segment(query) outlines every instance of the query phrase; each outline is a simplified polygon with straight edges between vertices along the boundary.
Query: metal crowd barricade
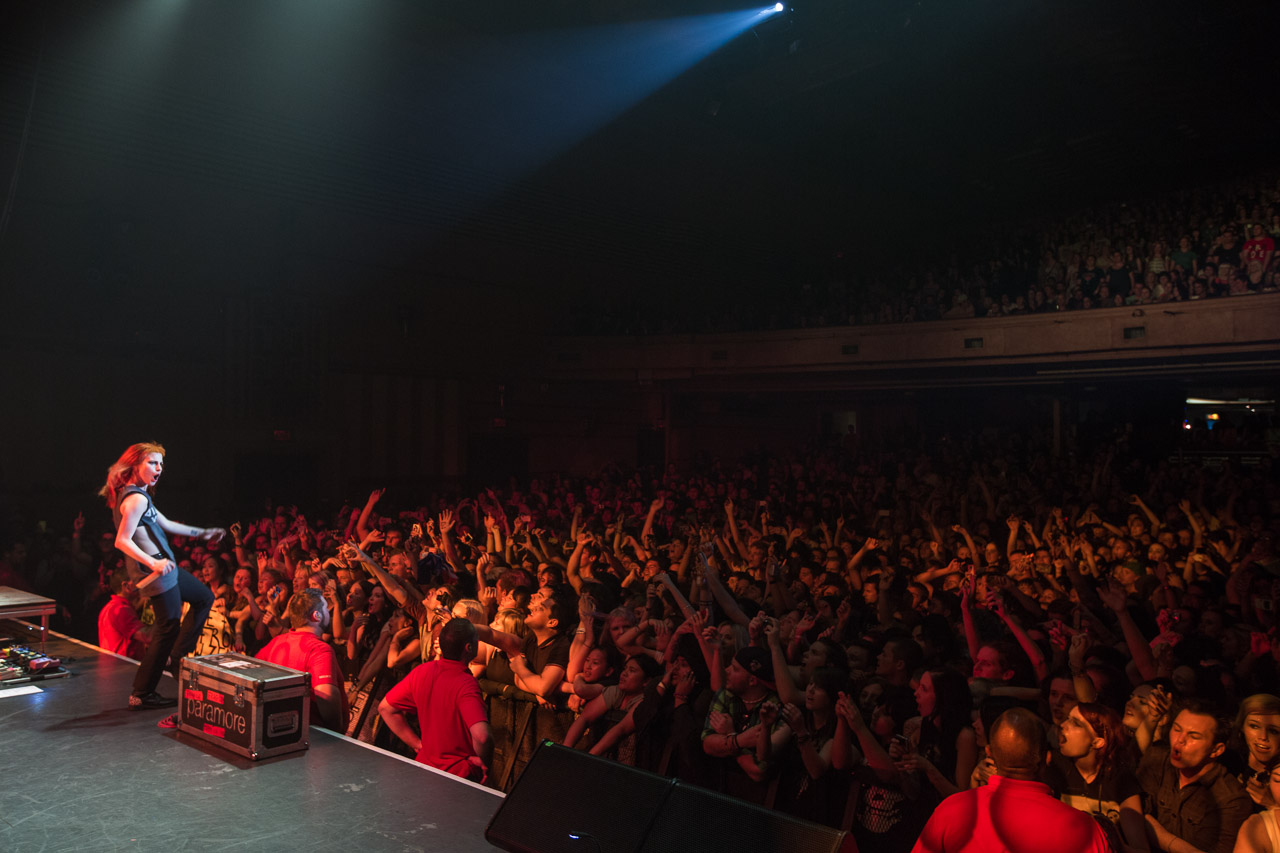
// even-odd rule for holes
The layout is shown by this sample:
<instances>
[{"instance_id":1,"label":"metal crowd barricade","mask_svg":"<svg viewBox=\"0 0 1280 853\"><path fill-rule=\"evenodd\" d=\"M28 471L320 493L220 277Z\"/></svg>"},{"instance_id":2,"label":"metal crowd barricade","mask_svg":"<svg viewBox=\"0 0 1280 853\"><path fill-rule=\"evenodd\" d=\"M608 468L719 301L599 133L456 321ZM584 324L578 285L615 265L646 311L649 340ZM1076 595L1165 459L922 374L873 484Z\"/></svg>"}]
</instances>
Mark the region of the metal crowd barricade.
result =
<instances>
[{"instance_id":1,"label":"metal crowd barricade","mask_svg":"<svg viewBox=\"0 0 1280 853\"><path fill-rule=\"evenodd\" d=\"M539 744L544 740L562 741L573 719L572 713L565 709L549 707L540 702L538 697L505 683L481 678L479 684L485 696L494 742L494 750L490 778L498 789L508 793Z\"/></svg>"}]
</instances>

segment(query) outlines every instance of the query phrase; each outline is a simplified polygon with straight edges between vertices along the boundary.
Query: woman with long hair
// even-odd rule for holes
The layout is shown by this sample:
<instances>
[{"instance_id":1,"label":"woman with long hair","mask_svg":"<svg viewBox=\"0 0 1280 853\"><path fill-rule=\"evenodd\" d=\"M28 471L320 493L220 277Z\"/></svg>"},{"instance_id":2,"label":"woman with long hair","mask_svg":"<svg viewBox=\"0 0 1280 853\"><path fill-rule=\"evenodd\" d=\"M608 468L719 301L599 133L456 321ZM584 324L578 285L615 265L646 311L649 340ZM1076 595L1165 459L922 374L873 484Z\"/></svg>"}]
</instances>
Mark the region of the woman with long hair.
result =
<instances>
[{"instance_id":1,"label":"woman with long hair","mask_svg":"<svg viewBox=\"0 0 1280 853\"><path fill-rule=\"evenodd\" d=\"M1121 833L1127 850L1148 850L1142 803L1143 788L1136 777L1129 759L1128 736L1120 715L1108 706L1086 701L1073 707L1059 725L1059 751L1049 770L1050 785L1064 803L1099 818L1110 835L1113 828Z\"/></svg>"},{"instance_id":2,"label":"woman with long hair","mask_svg":"<svg viewBox=\"0 0 1280 853\"><path fill-rule=\"evenodd\" d=\"M849 687L848 673L836 667L822 667L813 672L803 692L803 706L786 703L780 713L791 729L796 749L784 755L778 809L817 822L837 826L842 816L848 790L844 777L831 773L835 731L837 725L836 704L841 694L847 694Z\"/></svg>"},{"instance_id":3,"label":"woman with long hair","mask_svg":"<svg viewBox=\"0 0 1280 853\"><path fill-rule=\"evenodd\" d=\"M348 638L348 657L355 665L358 671L370 657L381 636L382 630L395 608L381 585L369 583L364 613L354 616Z\"/></svg>"},{"instance_id":4,"label":"woman with long hair","mask_svg":"<svg viewBox=\"0 0 1280 853\"><path fill-rule=\"evenodd\" d=\"M1237 777L1245 787L1255 804L1262 808L1269 808L1280 804L1272 797L1269 779L1271 772L1280 762L1280 698L1270 694L1255 694L1241 701L1233 728L1232 744L1235 756L1239 759Z\"/></svg>"},{"instance_id":5,"label":"woman with long hair","mask_svg":"<svg viewBox=\"0 0 1280 853\"><path fill-rule=\"evenodd\" d=\"M904 750L897 743L892 750L902 772L919 771L942 798L968 788L971 774L978 761L976 734L971 725L972 698L967 681L959 672L949 668L925 670L914 693L919 711L918 726L909 722L906 729L910 750Z\"/></svg>"},{"instance_id":6,"label":"woman with long hair","mask_svg":"<svg viewBox=\"0 0 1280 853\"><path fill-rule=\"evenodd\" d=\"M197 538L214 545L226 535L225 529L196 527L168 520L154 505L152 496L164 467L165 448L156 443L132 444L108 470L106 482L99 492L111 510L116 528L115 547L124 554L127 571L140 592L150 597L156 620L152 636L136 675L127 706L132 710L173 707L177 700L162 696L155 690L167 665L175 674L179 660L194 649L214 600L214 594L188 571L178 567L167 535ZM186 617L181 616L184 601L191 606Z\"/></svg>"}]
</instances>

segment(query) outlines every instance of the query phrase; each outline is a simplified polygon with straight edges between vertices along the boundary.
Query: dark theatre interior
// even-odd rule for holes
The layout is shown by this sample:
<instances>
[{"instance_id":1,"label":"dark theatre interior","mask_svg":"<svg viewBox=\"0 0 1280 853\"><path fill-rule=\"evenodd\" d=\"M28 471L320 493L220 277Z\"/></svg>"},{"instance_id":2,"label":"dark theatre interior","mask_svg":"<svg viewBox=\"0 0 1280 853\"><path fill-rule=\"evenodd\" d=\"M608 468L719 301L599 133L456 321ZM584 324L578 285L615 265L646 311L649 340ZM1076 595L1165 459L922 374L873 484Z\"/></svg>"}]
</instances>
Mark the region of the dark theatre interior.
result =
<instances>
[{"instance_id":1,"label":"dark theatre interior","mask_svg":"<svg viewBox=\"0 0 1280 853\"><path fill-rule=\"evenodd\" d=\"M1108 0L798 0L765 7L720 0L7 0L0 16L0 679L0 850L76 850L914 851L1280 853L1280 371L1280 106L1275 69L1280 5L1262 0L1115 2Z\"/></svg>"}]
</instances>

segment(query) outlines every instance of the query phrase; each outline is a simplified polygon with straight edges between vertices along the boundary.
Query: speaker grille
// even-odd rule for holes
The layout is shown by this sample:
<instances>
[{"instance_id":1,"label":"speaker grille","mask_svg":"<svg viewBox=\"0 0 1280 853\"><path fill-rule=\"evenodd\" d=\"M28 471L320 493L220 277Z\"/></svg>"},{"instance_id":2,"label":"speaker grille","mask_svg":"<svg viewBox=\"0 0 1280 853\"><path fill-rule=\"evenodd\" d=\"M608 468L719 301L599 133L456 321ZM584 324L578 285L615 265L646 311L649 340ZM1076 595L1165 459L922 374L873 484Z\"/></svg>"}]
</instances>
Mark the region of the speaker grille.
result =
<instances>
[{"instance_id":1,"label":"speaker grille","mask_svg":"<svg viewBox=\"0 0 1280 853\"><path fill-rule=\"evenodd\" d=\"M672 780L547 742L540 746L486 830L486 838L497 847L522 853L636 853L673 785Z\"/></svg>"}]
</instances>

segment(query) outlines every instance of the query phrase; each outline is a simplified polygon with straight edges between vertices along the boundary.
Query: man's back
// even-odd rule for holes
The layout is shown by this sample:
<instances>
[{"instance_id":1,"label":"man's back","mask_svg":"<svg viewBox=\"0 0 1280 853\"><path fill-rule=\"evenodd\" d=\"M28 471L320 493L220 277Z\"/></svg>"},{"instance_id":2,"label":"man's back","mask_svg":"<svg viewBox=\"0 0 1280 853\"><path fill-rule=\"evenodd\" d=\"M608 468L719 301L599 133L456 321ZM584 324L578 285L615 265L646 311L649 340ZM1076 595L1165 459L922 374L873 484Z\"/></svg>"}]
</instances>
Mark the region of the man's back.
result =
<instances>
[{"instance_id":1,"label":"man's back","mask_svg":"<svg viewBox=\"0 0 1280 853\"><path fill-rule=\"evenodd\" d=\"M136 613L126 598L114 593L98 615L99 646L114 653L136 658L140 658L145 647L139 633L143 626Z\"/></svg>"},{"instance_id":2,"label":"man's back","mask_svg":"<svg viewBox=\"0 0 1280 853\"><path fill-rule=\"evenodd\" d=\"M444 658L417 665L409 675L390 690L383 701L390 707L417 715L421 734L421 744L415 760L466 778L470 772L469 758L476 754L471 730L476 723L487 722L487 713L478 683L465 663Z\"/></svg>"},{"instance_id":3,"label":"man's back","mask_svg":"<svg viewBox=\"0 0 1280 853\"><path fill-rule=\"evenodd\" d=\"M995 775L987 786L949 796L936 808L913 849L913 853L1062 853L1105 853L1108 849L1104 832L1092 817L1064 804L1052 796L1047 785L1038 782L1017 780Z\"/></svg>"},{"instance_id":4,"label":"man's back","mask_svg":"<svg viewBox=\"0 0 1280 853\"><path fill-rule=\"evenodd\" d=\"M277 636L258 652L257 657L268 662L309 673L311 677L313 723L320 723L320 707L315 695L317 688L323 685L331 685L339 699L339 726L345 721L346 712L341 671L337 656L331 647L309 630L292 630Z\"/></svg>"}]
</instances>

